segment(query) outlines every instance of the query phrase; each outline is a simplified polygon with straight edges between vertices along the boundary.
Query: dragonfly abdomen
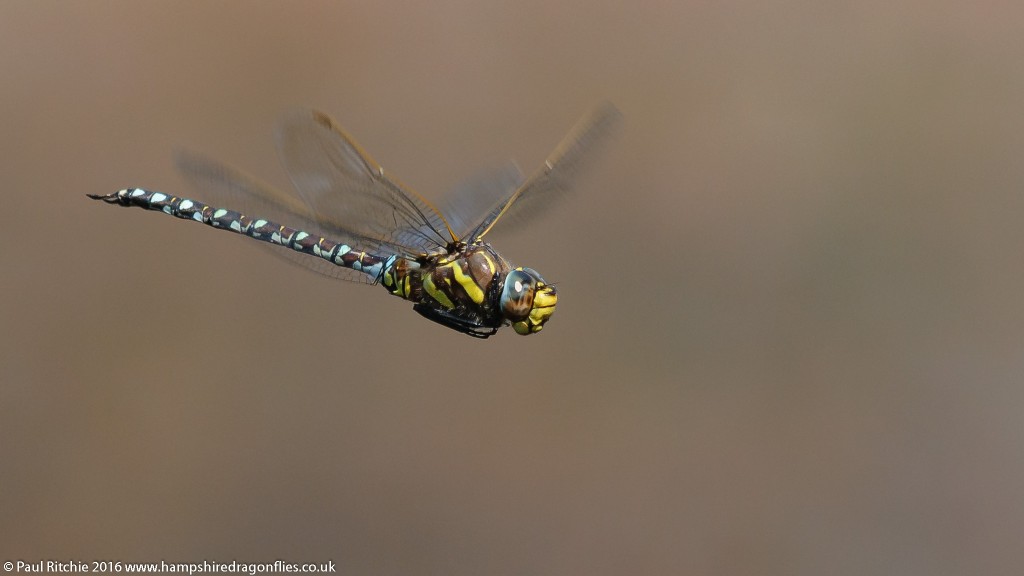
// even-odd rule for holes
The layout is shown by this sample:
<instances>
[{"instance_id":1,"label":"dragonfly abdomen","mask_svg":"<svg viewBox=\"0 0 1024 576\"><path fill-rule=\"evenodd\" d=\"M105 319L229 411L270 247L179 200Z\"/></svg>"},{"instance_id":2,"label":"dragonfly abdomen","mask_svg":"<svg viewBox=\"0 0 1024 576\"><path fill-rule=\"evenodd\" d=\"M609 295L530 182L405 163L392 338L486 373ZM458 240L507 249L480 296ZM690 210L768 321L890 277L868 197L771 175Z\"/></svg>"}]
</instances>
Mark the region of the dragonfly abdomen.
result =
<instances>
[{"instance_id":1,"label":"dragonfly abdomen","mask_svg":"<svg viewBox=\"0 0 1024 576\"><path fill-rule=\"evenodd\" d=\"M130 188L106 195L87 195L91 198L127 207L134 206L149 210L160 211L179 218L200 222L217 229L222 229L321 258L337 265L363 272L375 280L379 279L382 271L389 259L359 251L345 243L339 243L265 219L251 217L230 209L212 207L202 202L139 188Z\"/></svg>"}]
</instances>

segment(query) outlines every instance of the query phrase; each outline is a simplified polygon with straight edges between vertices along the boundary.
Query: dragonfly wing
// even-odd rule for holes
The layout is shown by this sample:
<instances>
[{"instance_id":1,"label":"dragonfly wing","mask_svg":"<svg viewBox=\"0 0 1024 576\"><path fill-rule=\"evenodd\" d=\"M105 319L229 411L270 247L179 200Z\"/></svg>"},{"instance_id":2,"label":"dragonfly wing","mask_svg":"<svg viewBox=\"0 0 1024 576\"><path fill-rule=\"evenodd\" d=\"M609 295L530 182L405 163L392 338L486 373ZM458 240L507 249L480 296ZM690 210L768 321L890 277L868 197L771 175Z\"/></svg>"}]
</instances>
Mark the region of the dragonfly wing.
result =
<instances>
[{"instance_id":1,"label":"dragonfly wing","mask_svg":"<svg viewBox=\"0 0 1024 576\"><path fill-rule=\"evenodd\" d=\"M214 207L235 210L252 217L265 219L282 225L316 234L321 226L308 206L299 198L282 192L232 167L192 152L178 151L175 158L176 165L185 178L199 194L196 199ZM271 254L329 277L358 282L372 282L371 278L360 272L333 264L325 260L265 243L253 243L264 248ZM334 229L333 234L329 239L363 249L364 244L372 241L356 234ZM402 246L389 246L387 250L401 253Z\"/></svg>"},{"instance_id":2,"label":"dragonfly wing","mask_svg":"<svg viewBox=\"0 0 1024 576\"><path fill-rule=\"evenodd\" d=\"M382 245L399 245L420 253L432 252L444 247L450 239L445 221L441 214L423 198L385 175L383 168L327 115L313 110L297 110L285 116L277 130L277 143L279 154L297 192L316 216L322 235L329 236L339 230L374 239Z\"/></svg>"},{"instance_id":3,"label":"dragonfly wing","mask_svg":"<svg viewBox=\"0 0 1024 576\"><path fill-rule=\"evenodd\" d=\"M504 203L521 185L525 179L519 167L512 161L503 166L491 167L475 174L458 184L440 203L441 209L456 235L461 239L466 240L485 218L493 212L495 207Z\"/></svg>"},{"instance_id":4,"label":"dragonfly wing","mask_svg":"<svg viewBox=\"0 0 1024 576\"><path fill-rule=\"evenodd\" d=\"M541 168L519 187L497 202L471 233L474 240L479 240L500 221L503 228L510 228L531 218L541 212L552 202L566 195L572 188L576 178L593 160L616 132L621 124L621 113L613 104L605 103L582 117L545 161Z\"/></svg>"}]
</instances>

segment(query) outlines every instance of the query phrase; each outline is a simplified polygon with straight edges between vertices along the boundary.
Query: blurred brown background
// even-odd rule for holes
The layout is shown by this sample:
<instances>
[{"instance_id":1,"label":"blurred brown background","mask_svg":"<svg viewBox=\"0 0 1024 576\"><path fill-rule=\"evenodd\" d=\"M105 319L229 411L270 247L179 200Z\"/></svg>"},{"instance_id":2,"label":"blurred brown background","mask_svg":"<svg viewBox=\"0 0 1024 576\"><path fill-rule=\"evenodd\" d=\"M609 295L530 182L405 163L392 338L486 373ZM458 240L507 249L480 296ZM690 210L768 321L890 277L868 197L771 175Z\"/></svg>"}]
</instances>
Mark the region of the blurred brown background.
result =
<instances>
[{"instance_id":1,"label":"blurred brown background","mask_svg":"<svg viewBox=\"0 0 1024 576\"><path fill-rule=\"evenodd\" d=\"M344 574L1020 574L1024 569L1024 72L1023 7L1011 2L485 3L7 2L0 3L0 172L4 201L0 216L0 559L335 562ZM614 100L625 114L624 131L579 193L523 233L490 238L505 255L559 283L559 310L543 334L524 339L507 330L481 343L427 322L379 288L326 280L270 257L250 241L152 213L104 206L83 196L136 185L192 195L172 167L176 147L199 150L283 185L271 135L281 111L307 104L332 114L393 173L434 199L478 168L513 157L532 171L585 109L602 100Z\"/></svg>"}]
</instances>

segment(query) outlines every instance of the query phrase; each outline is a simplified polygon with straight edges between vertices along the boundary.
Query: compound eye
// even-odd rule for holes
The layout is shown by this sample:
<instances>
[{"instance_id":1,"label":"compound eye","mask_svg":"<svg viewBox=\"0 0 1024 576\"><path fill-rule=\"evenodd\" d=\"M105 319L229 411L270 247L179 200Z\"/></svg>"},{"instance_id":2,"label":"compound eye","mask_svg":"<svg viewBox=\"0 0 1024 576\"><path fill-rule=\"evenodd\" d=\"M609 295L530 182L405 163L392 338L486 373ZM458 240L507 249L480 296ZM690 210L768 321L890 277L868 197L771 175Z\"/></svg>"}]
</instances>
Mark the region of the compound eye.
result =
<instances>
[{"instance_id":1,"label":"compound eye","mask_svg":"<svg viewBox=\"0 0 1024 576\"><path fill-rule=\"evenodd\" d=\"M514 322L525 319L530 313L533 303L537 280L528 273L522 270L513 270L506 278L500 300L502 311L506 318Z\"/></svg>"},{"instance_id":2,"label":"compound eye","mask_svg":"<svg viewBox=\"0 0 1024 576\"><path fill-rule=\"evenodd\" d=\"M531 268L526 267L522 267L517 271L522 271L528 275L536 282L545 283L544 279L541 276L538 272Z\"/></svg>"}]
</instances>

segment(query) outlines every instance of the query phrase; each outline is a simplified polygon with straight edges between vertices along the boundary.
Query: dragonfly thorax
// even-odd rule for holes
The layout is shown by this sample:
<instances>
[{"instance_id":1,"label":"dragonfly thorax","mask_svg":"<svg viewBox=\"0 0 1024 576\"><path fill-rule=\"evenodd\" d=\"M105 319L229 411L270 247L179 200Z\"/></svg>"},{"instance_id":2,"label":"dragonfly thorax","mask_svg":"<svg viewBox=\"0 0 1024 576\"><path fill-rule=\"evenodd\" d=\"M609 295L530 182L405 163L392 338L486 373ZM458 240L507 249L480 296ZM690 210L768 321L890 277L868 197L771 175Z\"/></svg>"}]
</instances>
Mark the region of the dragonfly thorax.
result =
<instances>
[{"instance_id":1,"label":"dragonfly thorax","mask_svg":"<svg viewBox=\"0 0 1024 576\"><path fill-rule=\"evenodd\" d=\"M511 324L517 333L525 335L538 332L553 312L556 298L554 289L532 270L524 268L514 268L487 243L462 245L448 253L424 255L416 259L398 257L390 261L380 274L380 284L392 294L413 302L416 311L430 319L470 335L485 337L491 335L501 326Z\"/></svg>"}]
</instances>

